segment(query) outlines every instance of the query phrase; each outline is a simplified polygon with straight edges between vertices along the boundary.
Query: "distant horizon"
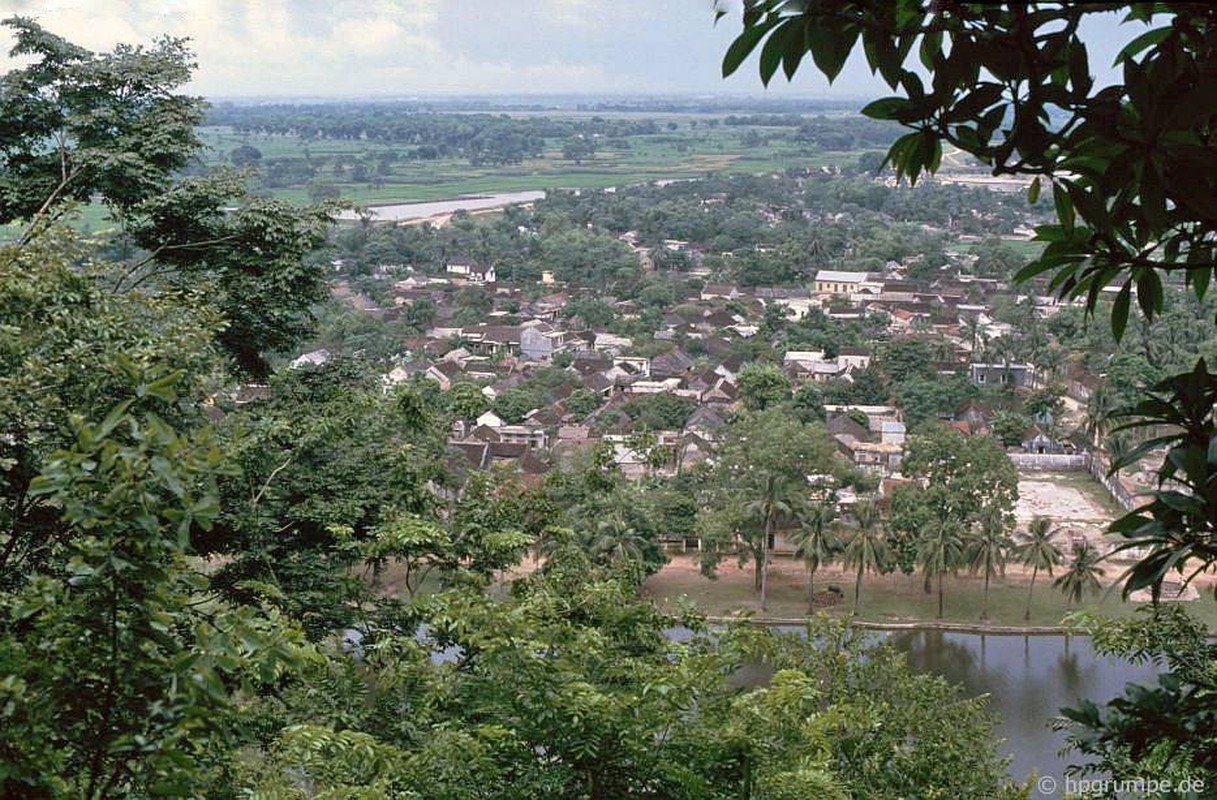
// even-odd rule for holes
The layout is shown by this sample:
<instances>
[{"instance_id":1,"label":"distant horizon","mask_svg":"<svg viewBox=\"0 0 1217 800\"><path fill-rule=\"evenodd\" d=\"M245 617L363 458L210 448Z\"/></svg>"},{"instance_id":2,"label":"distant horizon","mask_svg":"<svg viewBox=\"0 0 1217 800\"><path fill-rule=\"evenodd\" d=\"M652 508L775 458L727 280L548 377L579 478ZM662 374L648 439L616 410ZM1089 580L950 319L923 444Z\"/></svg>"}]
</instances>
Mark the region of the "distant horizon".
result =
<instances>
[{"instance_id":1,"label":"distant horizon","mask_svg":"<svg viewBox=\"0 0 1217 800\"><path fill-rule=\"evenodd\" d=\"M870 71L858 46L832 86L809 61L790 83L780 76L762 89L754 55L730 78L722 78L721 58L742 27L737 13L714 23L714 0L512 0L512 4L481 0L345 0L339 3L317 0L154 0L116 4L111 0L9 0L5 14L33 17L49 31L96 52L110 51L119 43L147 46L162 36L186 37L199 65L185 92L216 99L313 98L584 94L626 96L708 95L768 99L858 100L892 94L890 89ZM1081 32L1094 50L1091 64L1100 85L1114 74L1108 66L1120 46L1142 30L1137 24L1120 28L1115 14L1087 20ZM7 56L13 38L0 28L0 73L27 62Z\"/></svg>"},{"instance_id":2,"label":"distant horizon","mask_svg":"<svg viewBox=\"0 0 1217 800\"><path fill-rule=\"evenodd\" d=\"M865 94L851 95L829 95L822 93L786 93L779 95L739 90L714 92L690 90L679 91L630 93L624 92L601 92L539 91L497 92L455 91L422 91L396 94L390 93L335 94L282 94L268 93L213 95L200 95L210 101L289 100L308 100L322 102L341 102L350 100L396 102L406 102L414 100L527 100L531 101L586 100L634 102L713 100L747 101L756 104L769 104L774 105L802 102L812 102L842 105L868 102L873 97Z\"/></svg>"}]
</instances>

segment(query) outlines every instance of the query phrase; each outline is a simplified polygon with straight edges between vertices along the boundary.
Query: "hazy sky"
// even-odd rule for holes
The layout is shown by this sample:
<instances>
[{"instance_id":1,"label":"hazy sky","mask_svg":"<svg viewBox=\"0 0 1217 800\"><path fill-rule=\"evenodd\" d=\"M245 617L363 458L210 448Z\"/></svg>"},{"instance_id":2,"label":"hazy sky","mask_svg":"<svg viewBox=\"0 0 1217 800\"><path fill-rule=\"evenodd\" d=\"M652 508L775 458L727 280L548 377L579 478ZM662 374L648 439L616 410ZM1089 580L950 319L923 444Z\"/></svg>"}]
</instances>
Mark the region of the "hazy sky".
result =
<instances>
[{"instance_id":1,"label":"hazy sky","mask_svg":"<svg viewBox=\"0 0 1217 800\"><path fill-rule=\"evenodd\" d=\"M190 37L199 65L191 91L211 97L266 95L306 96L507 93L721 94L762 93L754 60L725 82L720 76L720 57L740 27L737 19L726 18L714 26L711 0L0 0L0 12L34 16L48 29L93 50L105 50L120 42L145 43L162 34ZM832 87L809 67L790 85L779 75L767 94L869 98L886 92L880 82L871 77L859 53ZM1113 24L1103 23L1091 31L1095 43L1114 43ZM6 55L12 39L1 38L0 47ZM1108 56L1091 60L1094 65L1111 63ZM0 72L13 63L3 54Z\"/></svg>"}]
</instances>

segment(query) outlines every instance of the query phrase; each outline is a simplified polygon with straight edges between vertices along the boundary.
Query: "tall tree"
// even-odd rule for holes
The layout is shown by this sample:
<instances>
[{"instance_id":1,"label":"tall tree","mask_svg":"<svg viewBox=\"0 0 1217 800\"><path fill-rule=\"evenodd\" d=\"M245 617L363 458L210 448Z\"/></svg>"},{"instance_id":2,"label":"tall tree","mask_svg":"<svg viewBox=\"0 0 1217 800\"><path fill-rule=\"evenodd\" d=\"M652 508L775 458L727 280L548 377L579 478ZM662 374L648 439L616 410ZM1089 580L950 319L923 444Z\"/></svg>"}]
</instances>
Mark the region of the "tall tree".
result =
<instances>
[{"instance_id":1,"label":"tall tree","mask_svg":"<svg viewBox=\"0 0 1217 800\"><path fill-rule=\"evenodd\" d=\"M765 514L745 513L745 508L762 498L773 496L794 509L804 501L809 490L809 476L830 475L837 467L823 425L803 423L789 416L784 408L743 414L730 425L717 449L713 466L707 470L700 494L699 526L703 541L700 557L703 571L710 575L725 556L733 553L739 556L741 566L751 560L755 566L754 585L760 593L763 576L762 564L767 560L768 538L765 528Z\"/></svg>"},{"instance_id":2,"label":"tall tree","mask_svg":"<svg viewBox=\"0 0 1217 800\"><path fill-rule=\"evenodd\" d=\"M1037 515L1031 520L1021 543L1017 547L1016 554L1023 566L1032 567L1033 573L1028 588L1028 598L1023 620L1030 621L1032 594L1038 573L1041 569L1046 570L1051 578L1054 568L1062 563L1064 556L1060 549L1053 540L1060 530L1052 527L1052 519Z\"/></svg>"},{"instance_id":3,"label":"tall tree","mask_svg":"<svg viewBox=\"0 0 1217 800\"><path fill-rule=\"evenodd\" d=\"M938 606L937 616L940 620L944 615L944 576L957 570L963 563L965 541L964 534L964 524L959 515L951 511L951 501L943 498L946 490L941 487L931 487L926 493L938 496L937 500L930 503L939 510L917 541L916 558L928 585L936 578Z\"/></svg>"},{"instance_id":4,"label":"tall tree","mask_svg":"<svg viewBox=\"0 0 1217 800\"><path fill-rule=\"evenodd\" d=\"M964 331L967 335L969 343L969 352L973 361L977 361L978 346L985 327L978 314L973 314L966 317L963 321Z\"/></svg>"},{"instance_id":5,"label":"tall tree","mask_svg":"<svg viewBox=\"0 0 1217 800\"><path fill-rule=\"evenodd\" d=\"M169 289L184 292L207 285L206 300L221 311L228 323L218 339L240 370L262 382L269 377L268 353L289 351L314 328L313 307L326 296L326 281L320 262L308 257L323 242L330 223L331 207L323 205L299 208L282 201L250 196L240 176L217 174L203 178L188 178L136 205L127 216L129 233L150 255L115 271L114 290L120 291Z\"/></svg>"},{"instance_id":6,"label":"tall tree","mask_svg":"<svg viewBox=\"0 0 1217 800\"><path fill-rule=\"evenodd\" d=\"M938 578L939 614L943 613L943 575L962 566L962 541L967 531L987 517L1008 527L1013 521L1013 508L1017 498L1018 475L1012 463L998 442L989 436L969 436L941 424L929 423L910 435L902 469L907 475L918 478L924 485L923 491L901 492L897 518L906 533L916 540L916 561L922 567L928 593L934 578Z\"/></svg>"},{"instance_id":7,"label":"tall tree","mask_svg":"<svg viewBox=\"0 0 1217 800\"><path fill-rule=\"evenodd\" d=\"M746 503L743 510L746 519L751 520L760 527L761 533L759 575L760 573L760 608L762 612L767 610L769 558L779 524L792 522L803 495L793 488L786 478L779 474L771 473L765 477L760 494Z\"/></svg>"},{"instance_id":8,"label":"tall tree","mask_svg":"<svg viewBox=\"0 0 1217 800\"><path fill-rule=\"evenodd\" d=\"M194 128L203 119L203 99L175 93L191 76L192 66L185 39L163 38L150 48L121 44L111 53L95 54L46 30L31 18L12 16L2 22L15 36L11 55L31 62L0 76L0 223L58 216L66 199L87 202L96 194L116 210L125 211L170 186L173 173L184 167L202 145Z\"/></svg>"},{"instance_id":9,"label":"tall tree","mask_svg":"<svg viewBox=\"0 0 1217 800\"><path fill-rule=\"evenodd\" d=\"M1105 570L1099 566L1102 556L1087 539L1075 547L1066 571L1054 581L1054 585L1062 591L1070 604L1079 604L1086 594L1096 594L1103 588L1099 578L1105 574Z\"/></svg>"},{"instance_id":10,"label":"tall tree","mask_svg":"<svg viewBox=\"0 0 1217 800\"><path fill-rule=\"evenodd\" d=\"M842 559L845 566L856 570L854 606L852 612L855 617L859 613L861 585L864 572L882 572L886 567L891 555L879 508L875 500L860 500L855 505L852 517L852 534L848 536Z\"/></svg>"},{"instance_id":11,"label":"tall tree","mask_svg":"<svg viewBox=\"0 0 1217 800\"><path fill-rule=\"evenodd\" d=\"M741 370L738 380L740 398L748 409L755 411L761 411L789 401L791 397L791 381L780 368L772 364L750 364Z\"/></svg>"},{"instance_id":12,"label":"tall tree","mask_svg":"<svg viewBox=\"0 0 1217 800\"><path fill-rule=\"evenodd\" d=\"M299 207L249 194L245 176L220 172L206 177L181 178L178 172L203 149L194 127L202 120L203 100L176 92L188 81L194 66L184 40L164 38L151 48L120 44L113 53L97 55L70 43L27 18L13 17L3 23L15 32L14 54L34 61L0 78L0 222L27 221L23 244L73 205L96 197L114 213L126 243L143 249L120 264L101 263L114 293L194 293L197 301L221 310L227 322L216 336L238 367L262 381L268 375L267 352L289 350L312 328L312 307L326 296L322 265L305 257L324 240L332 206Z\"/></svg>"},{"instance_id":13,"label":"tall tree","mask_svg":"<svg viewBox=\"0 0 1217 800\"><path fill-rule=\"evenodd\" d=\"M984 573L984 601L981 614L982 621L989 620L988 607L990 579L999 574L1004 574L1005 568L1013 543L1008 531L1003 515L995 509L990 509L971 530L966 542L966 557L972 573Z\"/></svg>"},{"instance_id":14,"label":"tall tree","mask_svg":"<svg viewBox=\"0 0 1217 800\"><path fill-rule=\"evenodd\" d=\"M360 607L370 589L355 570L391 557L385 548L409 546L411 553L447 537L436 519L438 500L427 485L450 483L443 466L440 421L410 384L402 384L386 394L375 366L358 360L336 359L323 365L283 371L272 383L270 399L242 406L220 423L219 432L239 473L220 480L224 508L212 530L195 537L198 550L223 561L213 574L213 586L224 595L249 601L261 594L296 618L305 620L311 634L319 639L336 627L352 626L361 617ZM404 518L423 518L427 523L417 527L395 522Z\"/></svg>"},{"instance_id":15,"label":"tall tree","mask_svg":"<svg viewBox=\"0 0 1217 800\"><path fill-rule=\"evenodd\" d=\"M800 527L791 535L792 543L796 545L795 556L804 560L807 576L807 598L809 615L815 612L814 576L820 567L831 562L841 554L843 543L837 533L836 524L835 498L809 502L805 510Z\"/></svg>"}]
</instances>

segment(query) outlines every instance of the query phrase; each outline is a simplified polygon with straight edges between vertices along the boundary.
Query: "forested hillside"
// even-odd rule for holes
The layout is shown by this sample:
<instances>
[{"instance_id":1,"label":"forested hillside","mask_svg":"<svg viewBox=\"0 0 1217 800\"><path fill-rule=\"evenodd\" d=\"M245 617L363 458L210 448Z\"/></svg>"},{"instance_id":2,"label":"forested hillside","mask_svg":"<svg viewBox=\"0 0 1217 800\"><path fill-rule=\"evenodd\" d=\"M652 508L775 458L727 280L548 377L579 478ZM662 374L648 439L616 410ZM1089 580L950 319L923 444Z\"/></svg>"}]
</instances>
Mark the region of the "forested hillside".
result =
<instances>
[{"instance_id":1,"label":"forested hillside","mask_svg":"<svg viewBox=\"0 0 1217 800\"><path fill-rule=\"evenodd\" d=\"M1213 293L1213 11L1187 4L1127 5L1128 23L1151 27L1119 55L1124 82L1096 88L1079 30L1092 6L759 1L748 5L722 68L730 74L755 50L762 82L807 64L835 78L855 46L894 93L856 113L834 101L581 98L554 108L539 98L210 104L185 92L195 68L187 41L169 38L93 53L22 16L3 21L17 59L0 89L0 797L431 798L1030 798L1028 767L1008 775L1013 744L984 696L921 673L868 625L974 631L982 644L994 631L1065 634L1063 667L1079 673L1067 636L1090 634L1094 651L1158 665L1160 681L1060 710L1075 770L1202 781L1217 775L1213 643L1217 321ZM364 205L528 189L529 201L394 220ZM1028 486L1066 498L1051 514Z\"/></svg>"}]
</instances>

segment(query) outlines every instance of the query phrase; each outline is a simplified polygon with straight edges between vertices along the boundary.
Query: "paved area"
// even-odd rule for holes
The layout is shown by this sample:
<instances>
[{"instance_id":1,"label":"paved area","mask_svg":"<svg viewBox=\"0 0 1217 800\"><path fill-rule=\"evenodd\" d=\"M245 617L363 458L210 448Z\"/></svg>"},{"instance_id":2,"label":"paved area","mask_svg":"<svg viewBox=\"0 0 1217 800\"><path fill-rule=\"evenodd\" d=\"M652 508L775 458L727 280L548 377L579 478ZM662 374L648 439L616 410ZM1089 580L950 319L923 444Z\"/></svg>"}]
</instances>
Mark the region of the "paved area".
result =
<instances>
[{"instance_id":1,"label":"paved area","mask_svg":"<svg viewBox=\"0 0 1217 800\"><path fill-rule=\"evenodd\" d=\"M1061 541L1067 548L1070 537L1083 536L1103 552L1108 550L1103 531L1114 518L1112 513L1099 498L1105 490L1097 482L1083 483L1079 487L1079 475L1059 476L1051 474L1022 476L1018 484L1019 498L1015 511L1019 530L1025 530L1027 523L1035 516L1046 516L1065 533Z\"/></svg>"}]
</instances>

